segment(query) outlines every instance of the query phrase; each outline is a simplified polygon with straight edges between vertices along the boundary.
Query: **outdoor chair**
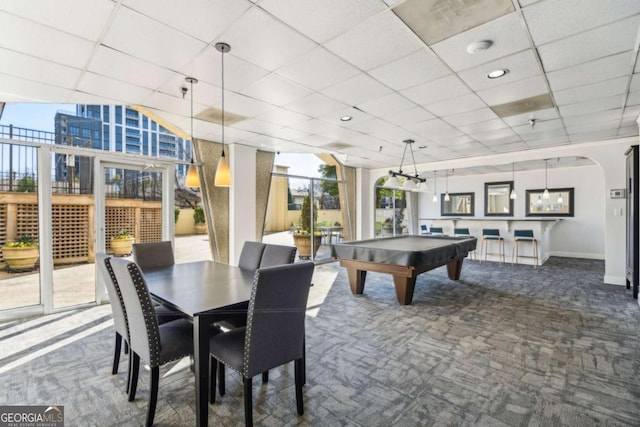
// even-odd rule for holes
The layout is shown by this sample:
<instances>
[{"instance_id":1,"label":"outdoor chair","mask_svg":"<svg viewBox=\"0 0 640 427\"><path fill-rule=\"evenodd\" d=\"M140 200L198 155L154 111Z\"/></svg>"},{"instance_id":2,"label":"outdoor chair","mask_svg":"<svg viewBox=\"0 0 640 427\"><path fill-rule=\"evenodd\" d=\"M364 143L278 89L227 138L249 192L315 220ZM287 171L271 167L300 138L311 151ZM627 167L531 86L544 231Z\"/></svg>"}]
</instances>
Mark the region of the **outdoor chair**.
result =
<instances>
[{"instance_id":1,"label":"outdoor chair","mask_svg":"<svg viewBox=\"0 0 640 427\"><path fill-rule=\"evenodd\" d=\"M305 313L314 266L311 261L258 269L255 276L250 300L246 327L238 328L213 336L210 341L210 402L215 404L216 373L218 366L222 369L226 365L243 376L245 425L252 426L252 380L253 376L293 361L295 365L295 390L297 411L299 415L303 415L303 399L302 395L305 322ZM224 395L223 388L220 395Z\"/></svg>"}]
</instances>

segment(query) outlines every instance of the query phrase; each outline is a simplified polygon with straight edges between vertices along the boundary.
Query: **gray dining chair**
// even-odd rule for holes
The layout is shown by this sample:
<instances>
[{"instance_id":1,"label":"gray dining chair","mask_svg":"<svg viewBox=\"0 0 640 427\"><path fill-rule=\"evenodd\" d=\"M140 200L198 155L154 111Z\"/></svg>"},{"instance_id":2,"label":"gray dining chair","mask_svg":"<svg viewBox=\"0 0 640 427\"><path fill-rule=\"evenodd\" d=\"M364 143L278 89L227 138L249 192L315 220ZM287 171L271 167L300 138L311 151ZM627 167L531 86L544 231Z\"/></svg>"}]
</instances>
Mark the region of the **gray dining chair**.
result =
<instances>
[{"instance_id":1,"label":"gray dining chair","mask_svg":"<svg viewBox=\"0 0 640 427\"><path fill-rule=\"evenodd\" d=\"M262 268L286 264L290 264L294 262L297 250L295 246L280 245L272 244L266 244L264 249L259 267Z\"/></svg>"},{"instance_id":2,"label":"gray dining chair","mask_svg":"<svg viewBox=\"0 0 640 427\"><path fill-rule=\"evenodd\" d=\"M128 400L134 401L136 393L140 359L148 363L151 369L151 380L146 425L151 426L153 422L157 400L159 380L159 367L169 362L174 361L193 354L193 324L185 319L174 320L163 324L159 324L155 309L142 273L137 264L127 260L113 258L110 263L121 291L127 315L130 337L130 366L131 376Z\"/></svg>"},{"instance_id":3,"label":"gray dining chair","mask_svg":"<svg viewBox=\"0 0 640 427\"><path fill-rule=\"evenodd\" d=\"M171 241L160 241L158 242L134 243L132 249L133 259L143 272L150 269L164 267L172 265L175 263L173 248Z\"/></svg>"},{"instance_id":4,"label":"gray dining chair","mask_svg":"<svg viewBox=\"0 0 640 427\"><path fill-rule=\"evenodd\" d=\"M238 263L238 267L245 270L256 271L260 266L261 261L263 254L263 252L266 246L264 243L252 241L245 241L242 248Z\"/></svg>"},{"instance_id":5,"label":"gray dining chair","mask_svg":"<svg viewBox=\"0 0 640 427\"><path fill-rule=\"evenodd\" d=\"M111 304L115 333L115 344L112 371L112 375L118 374L119 363L123 339L125 346L125 354L128 353L129 334L126 315L124 306L124 302L111 268L107 267L110 257L104 253L96 253L96 261L97 275L107 290ZM129 382L127 380L127 393ZM129 372L126 378L129 380Z\"/></svg>"},{"instance_id":6,"label":"gray dining chair","mask_svg":"<svg viewBox=\"0 0 640 427\"><path fill-rule=\"evenodd\" d=\"M215 404L216 372L219 366L222 370L225 365L242 375L244 386L245 425L252 426L252 380L253 376L293 361L295 365L295 390L297 411L299 415L303 415L302 380L305 312L314 268L312 261L258 269L255 276L250 300L246 327L238 328L216 335L210 340L210 402Z\"/></svg>"}]
</instances>

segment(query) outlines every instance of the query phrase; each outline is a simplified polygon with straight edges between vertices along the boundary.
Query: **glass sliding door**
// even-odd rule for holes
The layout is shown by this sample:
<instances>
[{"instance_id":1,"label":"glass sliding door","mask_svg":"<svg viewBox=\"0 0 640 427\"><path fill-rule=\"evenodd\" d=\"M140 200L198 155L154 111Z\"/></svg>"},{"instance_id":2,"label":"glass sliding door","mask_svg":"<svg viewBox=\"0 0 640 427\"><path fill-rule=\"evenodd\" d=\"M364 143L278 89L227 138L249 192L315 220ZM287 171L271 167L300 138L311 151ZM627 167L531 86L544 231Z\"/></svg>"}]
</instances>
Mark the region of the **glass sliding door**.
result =
<instances>
[{"instance_id":1,"label":"glass sliding door","mask_svg":"<svg viewBox=\"0 0 640 427\"><path fill-rule=\"evenodd\" d=\"M375 193L375 237L386 237L402 235L408 232L407 198L405 191L401 190L385 188L383 186L388 177L383 177L376 182Z\"/></svg>"},{"instance_id":2,"label":"glass sliding door","mask_svg":"<svg viewBox=\"0 0 640 427\"><path fill-rule=\"evenodd\" d=\"M53 310L89 303L96 302L94 265L95 259L95 207L93 158L79 155L60 153L52 153L51 206L51 225L53 269Z\"/></svg>"},{"instance_id":3,"label":"glass sliding door","mask_svg":"<svg viewBox=\"0 0 640 427\"><path fill-rule=\"evenodd\" d=\"M3 290L0 300L0 311L17 309L41 305L41 298L39 270L39 247L37 242L39 233L38 214L38 148L11 143L0 143L0 246L2 250L0 261L0 285Z\"/></svg>"}]
</instances>

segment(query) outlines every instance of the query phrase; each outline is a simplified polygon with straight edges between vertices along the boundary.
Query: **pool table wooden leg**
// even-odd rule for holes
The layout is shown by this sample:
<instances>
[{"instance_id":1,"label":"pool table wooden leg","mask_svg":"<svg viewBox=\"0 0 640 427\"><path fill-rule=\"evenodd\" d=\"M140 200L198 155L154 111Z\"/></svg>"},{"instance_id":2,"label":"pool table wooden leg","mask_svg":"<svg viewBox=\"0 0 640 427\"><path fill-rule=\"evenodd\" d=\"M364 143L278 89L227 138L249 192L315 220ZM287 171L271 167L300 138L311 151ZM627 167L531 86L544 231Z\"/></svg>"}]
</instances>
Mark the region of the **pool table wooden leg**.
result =
<instances>
[{"instance_id":1,"label":"pool table wooden leg","mask_svg":"<svg viewBox=\"0 0 640 427\"><path fill-rule=\"evenodd\" d=\"M362 294L364 290L365 281L366 277L366 270L360 270L351 267L347 267L348 278L352 294Z\"/></svg>"},{"instance_id":2,"label":"pool table wooden leg","mask_svg":"<svg viewBox=\"0 0 640 427\"><path fill-rule=\"evenodd\" d=\"M398 302L402 305L411 305L416 281L416 277L409 277L398 275L393 275L393 279L395 287Z\"/></svg>"},{"instance_id":3,"label":"pool table wooden leg","mask_svg":"<svg viewBox=\"0 0 640 427\"><path fill-rule=\"evenodd\" d=\"M462 258L451 262L447 264L447 268L448 276L451 280L459 280L463 263L463 259Z\"/></svg>"}]
</instances>

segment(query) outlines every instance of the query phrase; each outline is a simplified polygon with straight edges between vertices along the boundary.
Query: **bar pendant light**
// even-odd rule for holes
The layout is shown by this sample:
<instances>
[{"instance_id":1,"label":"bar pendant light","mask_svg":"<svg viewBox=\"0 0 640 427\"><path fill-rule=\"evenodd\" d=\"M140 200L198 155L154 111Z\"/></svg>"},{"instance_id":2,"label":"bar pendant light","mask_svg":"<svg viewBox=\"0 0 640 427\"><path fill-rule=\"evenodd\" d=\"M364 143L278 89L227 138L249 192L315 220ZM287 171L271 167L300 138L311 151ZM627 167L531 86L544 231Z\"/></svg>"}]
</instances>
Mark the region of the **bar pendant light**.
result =
<instances>
[{"instance_id":1,"label":"bar pendant light","mask_svg":"<svg viewBox=\"0 0 640 427\"><path fill-rule=\"evenodd\" d=\"M513 200L517 199L517 194L515 190L515 163L512 163L512 189L510 195L510 199Z\"/></svg>"},{"instance_id":2,"label":"bar pendant light","mask_svg":"<svg viewBox=\"0 0 640 427\"><path fill-rule=\"evenodd\" d=\"M189 165L185 179L185 186L191 188L199 188L200 184L200 180L197 168L194 162L193 155L194 146L193 127L193 84L198 84L198 79L191 77L186 77L185 81L190 84L191 94L191 144L192 150L191 161Z\"/></svg>"},{"instance_id":3,"label":"bar pendant light","mask_svg":"<svg viewBox=\"0 0 640 427\"><path fill-rule=\"evenodd\" d=\"M548 190L547 181L547 177L548 161L549 160L545 159L545 187L542 198L545 199L549 199L550 195Z\"/></svg>"},{"instance_id":4,"label":"bar pendant light","mask_svg":"<svg viewBox=\"0 0 640 427\"><path fill-rule=\"evenodd\" d=\"M222 152L215 174L214 185L218 187L230 187L231 183L231 176L229 166L224 149L224 130L225 132L224 117L225 112L224 103L224 54L230 51L230 44L220 42L215 44L215 48L222 54L221 69L222 105L221 112L222 138Z\"/></svg>"},{"instance_id":5,"label":"bar pendant light","mask_svg":"<svg viewBox=\"0 0 640 427\"><path fill-rule=\"evenodd\" d=\"M434 171L434 195L432 200L434 203L438 203L437 190L437 173L438 172Z\"/></svg>"}]
</instances>

